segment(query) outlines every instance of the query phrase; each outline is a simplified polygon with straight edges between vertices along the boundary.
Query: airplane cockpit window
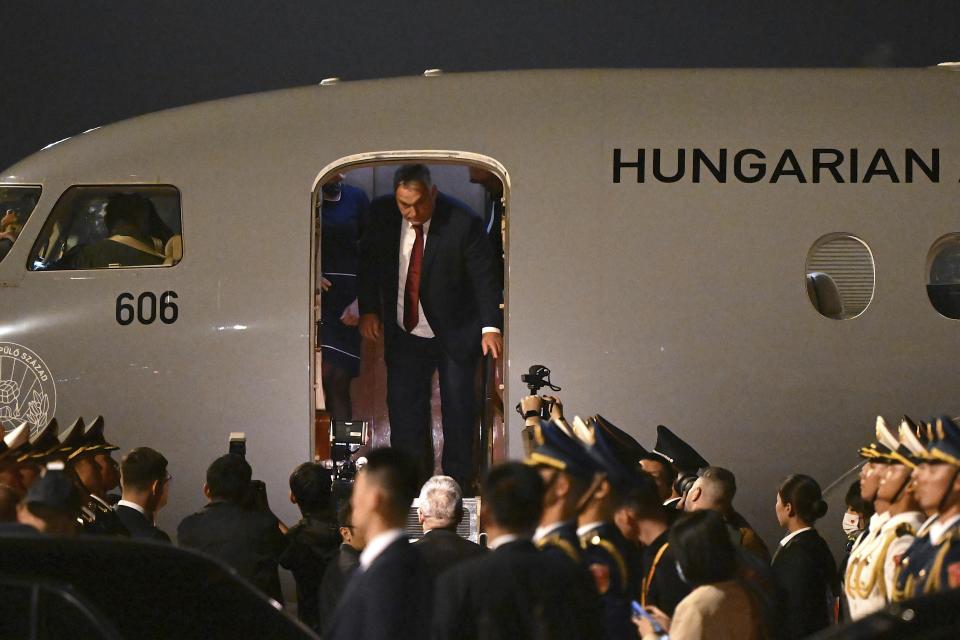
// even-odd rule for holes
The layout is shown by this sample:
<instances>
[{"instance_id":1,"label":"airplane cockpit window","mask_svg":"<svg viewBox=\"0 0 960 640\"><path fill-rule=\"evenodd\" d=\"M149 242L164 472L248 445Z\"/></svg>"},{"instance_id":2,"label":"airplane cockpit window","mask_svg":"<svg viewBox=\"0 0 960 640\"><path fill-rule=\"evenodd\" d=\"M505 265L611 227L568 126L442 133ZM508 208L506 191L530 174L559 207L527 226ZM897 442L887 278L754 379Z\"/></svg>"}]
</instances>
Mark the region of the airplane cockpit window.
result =
<instances>
[{"instance_id":1,"label":"airplane cockpit window","mask_svg":"<svg viewBox=\"0 0 960 640\"><path fill-rule=\"evenodd\" d=\"M823 316L840 320L854 318L863 313L872 301L875 285L875 266L871 250L860 238L846 233L832 233L819 238L809 250L806 266L806 285L808 296L815 309Z\"/></svg>"},{"instance_id":2,"label":"airplane cockpit window","mask_svg":"<svg viewBox=\"0 0 960 640\"><path fill-rule=\"evenodd\" d=\"M173 186L123 186L77 186L69 188L57 202L33 248L28 264L31 271L164 267L176 265L182 257L180 192Z\"/></svg>"},{"instance_id":3,"label":"airplane cockpit window","mask_svg":"<svg viewBox=\"0 0 960 640\"><path fill-rule=\"evenodd\" d=\"M9 186L0 186L0 262L5 258L19 237L20 233L36 206L41 193L41 187Z\"/></svg>"},{"instance_id":4,"label":"airplane cockpit window","mask_svg":"<svg viewBox=\"0 0 960 640\"><path fill-rule=\"evenodd\" d=\"M927 258L927 293L932 305L939 314L951 319L960 319L960 233L952 233L941 237L932 246Z\"/></svg>"}]
</instances>

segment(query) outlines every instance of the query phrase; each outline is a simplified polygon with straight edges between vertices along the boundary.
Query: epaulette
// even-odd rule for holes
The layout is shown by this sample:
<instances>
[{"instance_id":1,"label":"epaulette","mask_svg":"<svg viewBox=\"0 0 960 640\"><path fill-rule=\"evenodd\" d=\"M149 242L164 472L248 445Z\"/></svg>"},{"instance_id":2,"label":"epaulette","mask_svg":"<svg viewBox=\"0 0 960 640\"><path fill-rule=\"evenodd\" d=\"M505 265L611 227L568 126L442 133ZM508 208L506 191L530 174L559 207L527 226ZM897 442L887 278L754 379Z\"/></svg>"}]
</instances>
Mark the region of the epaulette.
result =
<instances>
[{"instance_id":1,"label":"epaulette","mask_svg":"<svg viewBox=\"0 0 960 640\"><path fill-rule=\"evenodd\" d=\"M621 578L622 586L625 591L629 589L627 566L625 559L614 543L601 537L598 533L588 532L580 537L580 542L582 550L588 550L591 546L603 548L613 559L617 566Z\"/></svg>"},{"instance_id":2,"label":"epaulette","mask_svg":"<svg viewBox=\"0 0 960 640\"><path fill-rule=\"evenodd\" d=\"M541 550L548 546L552 546L559 549L572 560L576 563L580 563L580 556L578 552L572 544L558 535L554 534L547 537L537 542L536 546Z\"/></svg>"},{"instance_id":3,"label":"epaulette","mask_svg":"<svg viewBox=\"0 0 960 640\"><path fill-rule=\"evenodd\" d=\"M955 527L946 534L938 546L938 550L931 568L923 587L923 594L937 593L943 590L943 586L941 582L941 577L946 559L950 551L952 544L957 536L957 528ZM959 585L950 584L948 588L955 588ZM952 583L953 573L948 578Z\"/></svg>"}]
</instances>

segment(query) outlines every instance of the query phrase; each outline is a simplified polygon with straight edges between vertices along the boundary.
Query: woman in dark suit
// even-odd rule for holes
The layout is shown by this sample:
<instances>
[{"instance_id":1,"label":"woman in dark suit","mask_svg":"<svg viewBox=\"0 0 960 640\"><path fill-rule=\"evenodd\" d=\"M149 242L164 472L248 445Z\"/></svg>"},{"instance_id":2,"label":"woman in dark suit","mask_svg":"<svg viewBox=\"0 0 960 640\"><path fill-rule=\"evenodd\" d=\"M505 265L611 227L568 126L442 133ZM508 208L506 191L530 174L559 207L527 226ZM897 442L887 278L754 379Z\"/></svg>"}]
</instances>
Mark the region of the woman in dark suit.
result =
<instances>
[{"instance_id":1,"label":"woman in dark suit","mask_svg":"<svg viewBox=\"0 0 960 640\"><path fill-rule=\"evenodd\" d=\"M782 630L784 638L803 638L830 625L834 618L834 599L837 592L835 561L826 543L814 527L815 522L826 514L827 507L818 484L813 478L803 475L791 475L781 485L777 494L776 511L779 525L789 532L781 541L772 561L772 568L782 595Z\"/></svg>"}]
</instances>

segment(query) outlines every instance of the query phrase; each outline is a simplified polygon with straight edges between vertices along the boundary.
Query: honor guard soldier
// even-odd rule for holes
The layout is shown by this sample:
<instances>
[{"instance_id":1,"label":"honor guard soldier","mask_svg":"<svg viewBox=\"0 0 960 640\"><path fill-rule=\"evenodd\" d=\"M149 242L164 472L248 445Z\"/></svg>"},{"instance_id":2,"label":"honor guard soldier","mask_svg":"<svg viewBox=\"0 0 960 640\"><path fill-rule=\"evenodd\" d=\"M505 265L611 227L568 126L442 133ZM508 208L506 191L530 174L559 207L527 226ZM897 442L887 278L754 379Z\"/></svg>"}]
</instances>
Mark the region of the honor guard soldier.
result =
<instances>
[{"instance_id":1,"label":"honor guard soldier","mask_svg":"<svg viewBox=\"0 0 960 640\"><path fill-rule=\"evenodd\" d=\"M911 438L906 435L901 423L901 438L914 453L918 467L912 472L912 482L919 506L928 517L919 528L912 543L903 554L895 560L897 564L894 575L894 585L889 598L894 602L901 602L910 598L918 579L918 573L932 556L932 548L929 542L930 527L938 519L939 496L929 491L918 483L918 476L928 468L924 466L928 461L929 455L927 447L932 441L932 425L928 422L922 421L917 423Z\"/></svg>"},{"instance_id":2,"label":"honor guard soldier","mask_svg":"<svg viewBox=\"0 0 960 640\"><path fill-rule=\"evenodd\" d=\"M94 458L99 449L99 441L102 437L102 433L88 433L82 418L78 418L62 435L60 439L43 454L44 461L60 460L65 464L67 472L72 475L83 496L83 502L80 518L83 533L101 535L129 536L128 532L122 524L109 504L95 494L102 490L102 480L100 470Z\"/></svg>"},{"instance_id":3,"label":"honor guard soldier","mask_svg":"<svg viewBox=\"0 0 960 640\"><path fill-rule=\"evenodd\" d=\"M914 541L916 533L924 519L911 487L911 475L917 464L916 438L913 432L915 425L905 415L900 426L900 438L895 437L882 417L878 417L876 427L877 441L885 447L887 463L878 484L877 502L886 507L886 519L867 543L861 545L846 567L844 586L852 619L857 620L883 608L890 602L895 586L895 574L899 560ZM912 436L913 440L904 440Z\"/></svg>"},{"instance_id":4,"label":"honor guard soldier","mask_svg":"<svg viewBox=\"0 0 960 640\"><path fill-rule=\"evenodd\" d=\"M894 599L899 601L960 587L960 429L953 420L945 416L936 420L931 429L931 438L923 461L917 466L915 491L923 508L937 511L937 518L926 525L900 562Z\"/></svg>"},{"instance_id":5,"label":"honor guard soldier","mask_svg":"<svg viewBox=\"0 0 960 640\"><path fill-rule=\"evenodd\" d=\"M577 518L590 494L605 477L603 470L590 456L579 441L570 436L555 422L541 421L534 430L535 448L524 462L538 470L545 484L544 507L540 522L533 536L533 542L544 553L564 557L579 565L581 561L580 541L577 532Z\"/></svg>"},{"instance_id":6,"label":"honor guard soldier","mask_svg":"<svg viewBox=\"0 0 960 640\"><path fill-rule=\"evenodd\" d=\"M120 447L106 441L103 433L104 425L104 416L98 416L87 428L85 434L85 440L88 450L95 451L94 459L100 469L102 481L100 498L115 507L120 498L118 494L110 493L113 489L118 488L120 484L119 463L112 458L112 452L118 450Z\"/></svg>"},{"instance_id":7,"label":"honor guard soldier","mask_svg":"<svg viewBox=\"0 0 960 640\"><path fill-rule=\"evenodd\" d=\"M578 520L578 533L583 563L593 576L602 603L606 633L609 640L635 639L637 634L631 619L631 605L639 586L639 561L636 548L623 537L613 520L621 498L635 486L641 473L635 462L630 462L630 453L618 450L604 425L591 418L589 426L576 417L573 428L578 437L588 445L588 452L605 474L588 493Z\"/></svg>"},{"instance_id":8,"label":"honor guard soldier","mask_svg":"<svg viewBox=\"0 0 960 640\"><path fill-rule=\"evenodd\" d=\"M84 533L129 537L129 532L116 514L112 505L107 501L103 473L98 457L102 457L119 448L106 440L103 433L104 419L98 416L88 428L84 428L82 420L78 420L81 436L78 449L68 454L67 464L74 469L83 481L84 488L90 496L84 511L93 513L93 520L84 524Z\"/></svg>"},{"instance_id":9,"label":"honor guard soldier","mask_svg":"<svg viewBox=\"0 0 960 640\"><path fill-rule=\"evenodd\" d=\"M852 545L844 575L843 588L852 616L854 604L849 600L858 598L855 592L848 592L848 583L852 575L851 565L862 562L861 557L870 546L889 517L888 505L877 499L880 479L884 474L889 460L890 449L881 443L872 442L858 450L858 455L865 461L860 470L860 480L861 498L867 503L873 506L874 512L870 518L866 528Z\"/></svg>"}]
</instances>

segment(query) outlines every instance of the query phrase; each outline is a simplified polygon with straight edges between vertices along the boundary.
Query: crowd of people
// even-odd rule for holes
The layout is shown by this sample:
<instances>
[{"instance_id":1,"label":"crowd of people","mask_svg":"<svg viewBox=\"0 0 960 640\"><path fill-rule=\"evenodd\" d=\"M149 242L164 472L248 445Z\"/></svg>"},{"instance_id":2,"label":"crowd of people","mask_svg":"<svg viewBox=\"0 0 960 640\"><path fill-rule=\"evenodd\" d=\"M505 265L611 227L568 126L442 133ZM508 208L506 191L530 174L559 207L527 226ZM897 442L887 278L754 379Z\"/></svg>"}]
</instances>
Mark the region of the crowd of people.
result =
<instances>
[{"instance_id":1,"label":"crowd of people","mask_svg":"<svg viewBox=\"0 0 960 640\"><path fill-rule=\"evenodd\" d=\"M775 493L775 516L786 534L772 554L735 508L736 478L730 470L710 464L689 444L661 425L655 446L649 449L601 416L567 421L559 399L528 396L520 403L532 444L525 459L490 468L481 484L481 520L488 544L482 546L456 533L464 512L461 486L450 476L434 476L421 485L417 460L399 449L374 449L358 473L349 499L335 505L331 471L315 461L299 465L290 476L290 500L299 506L303 518L289 529L270 512L264 488L241 455L227 453L207 468L204 508L179 522L175 543L219 558L266 595L283 603L278 567L289 569L296 580L298 616L321 636L331 638L466 638L751 639L807 637L843 619L858 620L892 603L960 586L960 474L960 427L947 417L916 423L905 417L896 431L878 418L875 441L859 450L866 463L847 497L843 526L851 541L840 569L815 526L828 510L816 480L798 473L785 478ZM155 525L156 514L168 503L171 478L164 455L145 446L131 450L116 464L100 418L87 427L81 419L59 434L55 420L31 438L26 424L6 434L0 445L0 534L121 536L170 543L171 538ZM416 497L423 533L413 544L404 529Z\"/></svg>"}]
</instances>

